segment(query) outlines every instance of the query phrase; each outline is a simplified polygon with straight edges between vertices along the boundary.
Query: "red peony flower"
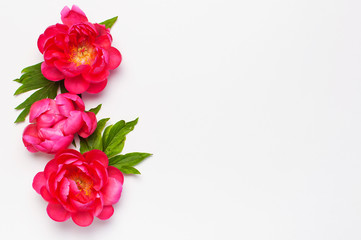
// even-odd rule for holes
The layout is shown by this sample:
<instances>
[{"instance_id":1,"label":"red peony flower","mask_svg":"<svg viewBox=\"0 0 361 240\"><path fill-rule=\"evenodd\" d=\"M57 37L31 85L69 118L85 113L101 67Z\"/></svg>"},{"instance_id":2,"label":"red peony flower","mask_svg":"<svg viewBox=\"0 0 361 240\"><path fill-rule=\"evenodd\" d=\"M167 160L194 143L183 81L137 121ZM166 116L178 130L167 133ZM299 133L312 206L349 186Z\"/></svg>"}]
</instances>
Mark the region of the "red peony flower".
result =
<instances>
[{"instance_id":1,"label":"red peony flower","mask_svg":"<svg viewBox=\"0 0 361 240\"><path fill-rule=\"evenodd\" d=\"M91 135L95 131L97 124L97 120L95 114L91 112L85 112L85 107L83 102L80 97L74 94L64 93L57 96L55 100L51 99L44 99L36 102L31 106L29 120L32 124L28 125L25 129L23 135L23 143L31 153L39 151L54 154L58 151L67 148L73 140L74 134L78 133L81 137L85 138Z\"/></svg>"},{"instance_id":2,"label":"red peony flower","mask_svg":"<svg viewBox=\"0 0 361 240\"><path fill-rule=\"evenodd\" d=\"M88 226L93 222L94 217L104 220L109 218L113 215L114 209L112 205L118 202L121 195L124 178L122 173L116 168L112 166L108 166L108 158L105 153L99 150L92 150L82 155L78 151L67 149L57 153L53 159L45 167L44 172L40 172L34 177L33 184L33 188L48 202L47 211L49 217L56 221L61 222L65 221L71 217L76 224L83 227Z\"/></svg>"},{"instance_id":3,"label":"red peony flower","mask_svg":"<svg viewBox=\"0 0 361 240\"><path fill-rule=\"evenodd\" d=\"M64 80L65 86L68 91L72 93L79 94L84 92L97 93L101 91L106 87L109 71L117 68L121 62L122 58L120 52L115 48L111 46L112 37L104 25L90 23L82 10L78 7L74 5L71 10L66 6L61 12L61 19L64 24L58 24L48 27L43 34L41 34L38 40L38 47L40 51L44 56L44 62L42 63L41 70L44 76L48 79L54 81Z\"/></svg>"}]
</instances>

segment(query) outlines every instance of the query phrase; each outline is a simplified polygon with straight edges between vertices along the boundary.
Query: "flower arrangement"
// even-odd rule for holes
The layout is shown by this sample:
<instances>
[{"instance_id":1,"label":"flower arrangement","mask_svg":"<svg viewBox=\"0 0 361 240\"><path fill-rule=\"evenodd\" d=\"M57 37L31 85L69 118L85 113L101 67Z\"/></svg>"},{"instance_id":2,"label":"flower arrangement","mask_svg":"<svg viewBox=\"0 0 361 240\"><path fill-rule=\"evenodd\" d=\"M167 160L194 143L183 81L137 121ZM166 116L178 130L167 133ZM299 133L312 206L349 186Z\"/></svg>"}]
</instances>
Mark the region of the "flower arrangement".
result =
<instances>
[{"instance_id":1,"label":"flower arrangement","mask_svg":"<svg viewBox=\"0 0 361 240\"><path fill-rule=\"evenodd\" d=\"M29 124L23 132L23 143L29 152L42 152L53 156L42 171L35 175L33 182L33 188L48 204L46 211L51 219L60 222L66 221L71 217L74 223L82 227L89 226L93 221L94 217L104 220L109 219L114 213L113 205L118 202L122 192L124 181L124 174L141 174L134 166L148 158L152 154L139 152L121 154L125 143L126 135L132 131L137 123L138 119L128 122L122 120L107 126L108 118L98 120L96 116L102 107L101 103L95 108L87 110L81 96L85 92L93 94L99 93L106 87L110 72L118 67L122 60L121 54L112 44L111 28L116 21L117 17L112 18L100 23L91 23L83 11L78 7L74 5L71 9L65 6L61 12L61 23L49 26L39 38L37 43L39 51L43 54L44 61L23 69L21 78L14 80L22 85L14 92L17 95L36 90L24 101L14 109L22 110L15 122L23 122L29 114ZM79 139L80 150L68 149L72 143L76 147L75 139Z\"/></svg>"}]
</instances>

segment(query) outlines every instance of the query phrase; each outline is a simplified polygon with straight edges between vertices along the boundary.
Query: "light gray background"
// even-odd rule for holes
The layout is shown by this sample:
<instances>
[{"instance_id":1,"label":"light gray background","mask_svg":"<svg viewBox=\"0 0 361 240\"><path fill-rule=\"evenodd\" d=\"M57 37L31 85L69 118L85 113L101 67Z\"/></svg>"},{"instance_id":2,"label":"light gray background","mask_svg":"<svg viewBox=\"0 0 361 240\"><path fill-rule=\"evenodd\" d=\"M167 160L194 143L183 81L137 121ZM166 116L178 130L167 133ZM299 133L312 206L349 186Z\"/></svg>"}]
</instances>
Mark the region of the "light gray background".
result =
<instances>
[{"instance_id":1,"label":"light gray background","mask_svg":"<svg viewBox=\"0 0 361 240\"><path fill-rule=\"evenodd\" d=\"M64 5L72 6L72 1L0 1L1 35L0 39L1 99L0 235L0 239L168 239L209 239L306 240L361 239L361 70L361 1L355 0L218 0L152 0L76 1L92 22L99 22L117 15L119 19L112 29L113 43L123 54L123 62L120 68L111 74L107 88L97 96L84 95L87 109L103 103L99 117L111 117L111 121L140 119L135 131L129 135L124 152L138 151L153 152L154 156L138 166L142 176L127 176L121 201L115 206L115 215L108 221L95 221L89 228L81 228L69 221L65 223L55 223L45 214L46 203L31 187L33 176L43 169L50 156L30 153L22 146L21 136L26 124L12 124L19 112L12 109L26 97L11 96L19 84L10 81L20 76L21 69L43 60L36 44L38 36L50 25L60 22L60 12Z\"/></svg>"}]
</instances>

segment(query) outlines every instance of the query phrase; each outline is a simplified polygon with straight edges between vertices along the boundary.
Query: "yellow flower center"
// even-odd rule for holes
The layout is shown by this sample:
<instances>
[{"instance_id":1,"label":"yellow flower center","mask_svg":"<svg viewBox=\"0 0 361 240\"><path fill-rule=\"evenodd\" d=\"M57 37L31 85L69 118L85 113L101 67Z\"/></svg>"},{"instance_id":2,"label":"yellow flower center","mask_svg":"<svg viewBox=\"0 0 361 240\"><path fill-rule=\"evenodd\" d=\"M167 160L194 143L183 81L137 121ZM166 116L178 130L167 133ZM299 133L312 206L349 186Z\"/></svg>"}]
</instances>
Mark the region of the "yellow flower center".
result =
<instances>
[{"instance_id":1,"label":"yellow flower center","mask_svg":"<svg viewBox=\"0 0 361 240\"><path fill-rule=\"evenodd\" d=\"M75 46L70 49L70 57L69 59L70 61L75 63L77 65L75 66L84 65L89 65L93 62L95 55L95 50L92 46L86 45L82 45L78 46Z\"/></svg>"},{"instance_id":2,"label":"yellow flower center","mask_svg":"<svg viewBox=\"0 0 361 240\"><path fill-rule=\"evenodd\" d=\"M73 179L76 183L79 190L85 192L83 193L87 196L89 196L92 190L93 183L87 179L82 178L81 176L78 176Z\"/></svg>"}]
</instances>

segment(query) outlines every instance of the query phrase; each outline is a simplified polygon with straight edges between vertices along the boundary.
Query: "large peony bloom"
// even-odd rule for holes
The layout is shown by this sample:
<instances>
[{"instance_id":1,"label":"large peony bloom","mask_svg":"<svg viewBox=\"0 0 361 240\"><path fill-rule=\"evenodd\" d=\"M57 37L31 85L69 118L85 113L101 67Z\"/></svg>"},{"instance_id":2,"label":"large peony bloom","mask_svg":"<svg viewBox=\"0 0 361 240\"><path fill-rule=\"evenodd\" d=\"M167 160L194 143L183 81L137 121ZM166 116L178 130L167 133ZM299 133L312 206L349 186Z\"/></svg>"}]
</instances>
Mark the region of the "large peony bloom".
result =
<instances>
[{"instance_id":1,"label":"large peony bloom","mask_svg":"<svg viewBox=\"0 0 361 240\"><path fill-rule=\"evenodd\" d=\"M82 10L78 7L74 5L71 10L66 6L61 12L61 19L64 24L58 24L48 27L43 34L41 34L38 40L38 47L40 51L44 56L44 62L42 63L41 70L44 76L48 79L54 81L64 80L65 86L68 91L72 93L79 94L86 91L90 93L97 93L103 90L107 83L109 71L118 67L122 58L120 52L115 48L111 46L112 38L107 28L103 25L90 23Z\"/></svg>"},{"instance_id":2,"label":"large peony bloom","mask_svg":"<svg viewBox=\"0 0 361 240\"><path fill-rule=\"evenodd\" d=\"M108 159L105 153L99 150L92 150L82 155L78 151L67 149L56 154L53 160L47 163L44 172L40 172L34 177L33 184L33 188L48 202L47 211L49 217L56 221L61 222L65 221L71 217L76 224L80 226L89 226L95 217L104 220L109 218L113 215L114 209L112 205L118 202L121 195L124 178L122 173L116 168L112 166L108 166Z\"/></svg>"},{"instance_id":3,"label":"large peony bloom","mask_svg":"<svg viewBox=\"0 0 361 240\"><path fill-rule=\"evenodd\" d=\"M95 114L91 112L85 112L85 107L83 102L80 97L74 94L64 93L57 96L55 100L51 99L44 99L36 102L31 106L30 111L29 120L31 124L26 127L23 134L23 143L31 153L39 151L47 153L53 154L60 150L67 148L73 140L74 134L78 133L81 137L85 138L91 135L96 130L97 122Z\"/></svg>"}]
</instances>

